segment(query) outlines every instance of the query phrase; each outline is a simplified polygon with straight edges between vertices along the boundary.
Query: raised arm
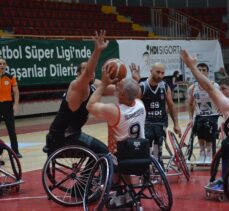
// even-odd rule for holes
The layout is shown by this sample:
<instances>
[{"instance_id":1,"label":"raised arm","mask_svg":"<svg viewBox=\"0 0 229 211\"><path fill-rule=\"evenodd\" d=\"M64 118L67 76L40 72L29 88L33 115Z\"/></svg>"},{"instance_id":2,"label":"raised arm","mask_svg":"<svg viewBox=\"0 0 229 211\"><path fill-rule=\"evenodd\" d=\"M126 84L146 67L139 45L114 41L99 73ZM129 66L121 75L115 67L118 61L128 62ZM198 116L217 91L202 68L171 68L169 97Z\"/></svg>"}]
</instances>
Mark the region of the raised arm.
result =
<instances>
[{"instance_id":1,"label":"raised arm","mask_svg":"<svg viewBox=\"0 0 229 211\"><path fill-rule=\"evenodd\" d=\"M172 97L171 89L168 87L166 94L166 101L168 106L168 110L174 125L174 127L173 128L175 133L179 135L180 138L182 134L180 127L179 126L178 120L178 116L175 104L174 103Z\"/></svg>"},{"instance_id":2,"label":"raised arm","mask_svg":"<svg viewBox=\"0 0 229 211\"><path fill-rule=\"evenodd\" d=\"M131 73L132 78L136 81L139 82L140 82L141 77L140 74L140 66L133 63L132 62L129 66ZM138 98L142 98L142 93L141 89L139 89L139 93L137 97Z\"/></svg>"},{"instance_id":3,"label":"raised arm","mask_svg":"<svg viewBox=\"0 0 229 211\"><path fill-rule=\"evenodd\" d=\"M228 97L227 99L222 92L216 88L214 86L209 79L202 74L201 73L197 68L196 65L196 58L190 56L186 50L182 50L181 53L181 58L183 61L191 71L196 79L199 83L203 89L205 89L215 104L219 109L222 113L229 109L228 103L229 103Z\"/></svg>"},{"instance_id":4,"label":"raised arm","mask_svg":"<svg viewBox=\"0 0 229 211\"><path fill-rule=\"evenodd\" d=\"M105 41L105 36L106 32L102 30L101 30L99 34L96 32L94 37L93 35L93 39L95 42L95 48L91 56L88 61L81 64L81 66L82 70L80 75L76 79L72 81L67 92L67 99L69 107L72 111L74 111L78 109L78 108L88 95L88 86L90 82L90 81L94 79L95 70L97 65L98 60L102 51L108 46L108 41Z\"/></svg>"},{"instance_id":5,"label":"raised arm","mask_svg":"<svg viewBox=\"0 0 229 211\"><path fill-rule=\"evenodd\" d=\"M129 66L131 72L132 78L138 82L139 82L141 78L140 75L140 67L137 65L133 63L132 62Z\"/></svg>"}]
</instances>

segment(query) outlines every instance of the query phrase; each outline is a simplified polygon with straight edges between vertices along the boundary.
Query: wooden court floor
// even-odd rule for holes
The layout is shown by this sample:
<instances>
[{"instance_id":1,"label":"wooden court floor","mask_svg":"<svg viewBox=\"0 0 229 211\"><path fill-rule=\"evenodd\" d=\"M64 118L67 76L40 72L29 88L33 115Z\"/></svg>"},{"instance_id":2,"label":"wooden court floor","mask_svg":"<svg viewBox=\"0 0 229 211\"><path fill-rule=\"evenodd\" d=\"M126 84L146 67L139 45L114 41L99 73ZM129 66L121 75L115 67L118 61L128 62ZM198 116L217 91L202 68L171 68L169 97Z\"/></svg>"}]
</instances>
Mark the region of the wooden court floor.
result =
<instances>
[{"instance_id":1,"label":"wooden court floor","mask_svg":"<svg viewBox=\"0 0 229 211\"><path fill-rule=\"evenodd\" d=\"M33 211L66 210L83 210L82 207L67 208L59 205L52 201L48 200L43 188L41 180L41 174L43 166L47 157L42 151L42 149L45 144L45 137L50 124L53 119L53 116L44 116L40 117L23 119L16 119L16 125L20 152L24 157L20 159L23 171L23 178L24 182L20 187L20 193L13 193L6 195L0 197L0 211L17 211L21 210L26 211L35 210ZM219 202L216 198L208 201L205 197L204 186L208 183L209 177L209 168L203 168L201 169L195 169L191 174L191 178L188 183L182 175L178 182L171 182L171 187L173 194L174 204L172 210L193 211L207 210L210 211L224 211L229 210L229 202ZM105 123L97 121L95 118L91 117L88 123L84 126L83 131L101 140L106 143L107 133L107 127ZM179 122L183 132L188 122L188 114L184 106L178 107L179 115ZM4 123L0 124L0 139L4 140L9 145L9 141ZM151 210L159 210L154 203L155 202L147 201L143 203L144 205L144 210L150 211ZM171 119L169 129L172 129ZM199 153L196 149L194 153Z\"/></svg>"}]
</instances>

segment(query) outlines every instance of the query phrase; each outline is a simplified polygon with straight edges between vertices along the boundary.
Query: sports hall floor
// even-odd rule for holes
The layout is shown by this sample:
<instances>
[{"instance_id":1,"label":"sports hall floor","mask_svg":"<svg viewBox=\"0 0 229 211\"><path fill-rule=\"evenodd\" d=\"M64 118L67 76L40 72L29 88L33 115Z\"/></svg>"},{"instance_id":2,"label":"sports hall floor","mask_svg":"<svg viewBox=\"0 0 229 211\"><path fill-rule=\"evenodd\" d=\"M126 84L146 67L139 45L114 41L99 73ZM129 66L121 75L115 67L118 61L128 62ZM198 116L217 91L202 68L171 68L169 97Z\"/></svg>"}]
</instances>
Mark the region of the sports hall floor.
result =
<instances>
[{"instance_id":1,"label":"sports hall floor","mask_svg":"<svg viewBox=\"0 0 229 211\"><path fill-rule=\"evenodd\" d=\"M79 211L83 210L82 207L63 207L48 199L42 185L41 178L41 170L46 159L46 155L41 151L45 143L45 135L54 116L44 116L42 117L24 119L16 119L16 125L20 150L20 151L24 158L20 159L23 171L23 178L24 182L20 187L19 193L12 193L8 195L0 196L0 211L48 211L53 210L58 211L62 210L71 211ZM205 210L210 211L225 211L229 210L229 202L219 202L216 197L208 201L205 197L205 192L203 187L206 185L209 179L209 168L198 168L191 172L191 177L188 183L182 175L178 181L171 180L171 187L174 201L172 210L193 211L201 211ZM83 131L98 138L106 143L107 132L106 134L106 124L103 122L97 122L94 118L90 118L86 126L84 126ZM179 114L179 121L183 132L188 120L188 115L185 104L178 107ZM148 200L143 202L144 211L159 210L153 201ZM0 126L0 138L9 144L9 141L7 133L3 122ZM169 129L171 129L171 123Z\"/></svg>"}]
</instances>

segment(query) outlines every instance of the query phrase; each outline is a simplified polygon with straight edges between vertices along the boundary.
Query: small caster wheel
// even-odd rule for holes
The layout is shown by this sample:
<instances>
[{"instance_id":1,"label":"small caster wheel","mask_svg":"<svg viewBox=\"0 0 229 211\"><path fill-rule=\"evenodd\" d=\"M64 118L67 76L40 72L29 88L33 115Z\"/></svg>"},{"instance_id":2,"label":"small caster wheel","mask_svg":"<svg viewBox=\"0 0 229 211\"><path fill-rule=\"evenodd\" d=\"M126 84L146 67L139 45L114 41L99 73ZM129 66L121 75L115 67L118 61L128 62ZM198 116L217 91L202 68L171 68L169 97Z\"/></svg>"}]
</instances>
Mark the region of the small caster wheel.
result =
<instances>
[{"instance_id":1,"label":"small caster wheel","mask_svg":"<svg viewBox=\"0 0 229 211\"><path fill-rule=\"evenodd\" d=\"M211 197L211 193L207 191L206 192L205 194L207 199L210 199Z\"/></svg>"},{"instance_id":2,"label":"small caster wheel","mask_svg":"<svg viewBox=\"0 0 229 211\"><path fill-rule=\"evenodd\" d=\"M224 195L223 194L219 194L218 199L221 203L222 202L224 201Z\"/></svg>"}]
</instances>

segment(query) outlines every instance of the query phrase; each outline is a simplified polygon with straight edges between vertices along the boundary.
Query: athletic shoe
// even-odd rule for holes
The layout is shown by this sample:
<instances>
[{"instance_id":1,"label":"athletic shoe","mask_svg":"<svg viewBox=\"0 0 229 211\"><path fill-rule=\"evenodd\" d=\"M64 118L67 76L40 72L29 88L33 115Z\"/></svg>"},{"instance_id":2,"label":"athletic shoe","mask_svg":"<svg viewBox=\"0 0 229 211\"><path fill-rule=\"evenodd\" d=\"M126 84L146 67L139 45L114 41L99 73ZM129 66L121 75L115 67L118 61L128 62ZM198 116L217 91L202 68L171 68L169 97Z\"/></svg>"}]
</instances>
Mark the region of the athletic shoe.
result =
<instances>
[{"instance_id":1,"label":"athletic shoe","mask_svg":"<svg viewBox=\"0 0 229 211\"><path fill-rule=\"evenodd\" d=\"M192 162L191 161L187 159L186 162L186 164L191 164Z\"/></svg>"},{"instance_id":2,"label":"athletic shoe","mask_svg":"<svg viewBox=\"0 0 229 211\"><path fill-rule=\"evenodd\" d=\"M214 185L216 186L211 187L212 190L221 191L222 191L223 193L224 189L223 183L219 184Z\"/></svg>"},{"instance_id":3,"label":"athletic shoe","mask_svg":"<svg viewBox=\"0 0 229 211\"><path fill-rule=\"evenodd\" d=\"M209 164L211 164L212 158L212 151L208 151L206 154L206 157L204 163Z\"/></svg>"},{"instance_id":4,"label":"athletic shoe","mask_svg":"<svg viewBox=\"0 0 229 211\"><path fill-rule=\"evenodd\" d=\"M22 158L22 156L19 152L17 153L16 154L17 158Z\"/></svg>"},{"instance_id":5,"label":"athletic shoe","mask_svg":"<svg viewBox=\"0 0 229 211\"><path fill-rule=\"evenodd\" d=\"M199 158L196 163L202 164L205 163L205 159L206 155L205 156L205 151L200 151L200 155Z\"/></svg>"},{"instance_id":6,"label":"athletic shoe","mask_svg":"<svg viewBox=\"0 0 229 211\"><path fill-rule=\"evenodd\" d=\"M217 179L207 185L207 186L211 188L212 187L217 186L215 185L219 185L223 183L223 179L221 177Z\"/></svg>"}]
</instances>

